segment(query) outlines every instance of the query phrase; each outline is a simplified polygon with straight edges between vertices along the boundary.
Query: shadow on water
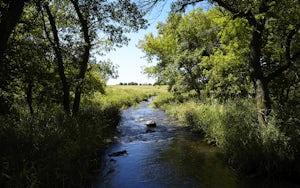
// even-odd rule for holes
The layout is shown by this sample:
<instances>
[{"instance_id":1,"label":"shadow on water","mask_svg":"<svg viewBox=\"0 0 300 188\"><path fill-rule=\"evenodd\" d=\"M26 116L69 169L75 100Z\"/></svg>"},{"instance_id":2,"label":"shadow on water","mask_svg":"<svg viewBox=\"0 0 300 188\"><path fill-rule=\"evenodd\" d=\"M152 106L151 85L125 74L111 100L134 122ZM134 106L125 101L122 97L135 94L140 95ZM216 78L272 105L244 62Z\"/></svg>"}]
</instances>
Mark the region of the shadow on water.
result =
<instances>
[{"instance_id":1,"label":"shadow on water","mask_svg":"<svg viewBox=\"0 0 300 188\"><path fill-rule=\"evenodd\" d=\"M280 183L270 184L269 182L260 180L258 181L240 181L237 176L221 159L218 148L207 145L198 134L192 133L173 119L166 116L163 111L149 107L151 100L147 102L141 102L137 108L132 107L123 111L122 117L122 121L118 127L119 134L115 142L105 153L105 166L102 172L91 182L91 187L102 188L114 187L131 188L142 188L149 187L153 188L180 187L190 187L209 188L220 187L225 188L260 187L295 187L285 183ZM147 128L144 123L149 120L153 120L159 125L155 128Z\"/></svg>"}]
</instances>

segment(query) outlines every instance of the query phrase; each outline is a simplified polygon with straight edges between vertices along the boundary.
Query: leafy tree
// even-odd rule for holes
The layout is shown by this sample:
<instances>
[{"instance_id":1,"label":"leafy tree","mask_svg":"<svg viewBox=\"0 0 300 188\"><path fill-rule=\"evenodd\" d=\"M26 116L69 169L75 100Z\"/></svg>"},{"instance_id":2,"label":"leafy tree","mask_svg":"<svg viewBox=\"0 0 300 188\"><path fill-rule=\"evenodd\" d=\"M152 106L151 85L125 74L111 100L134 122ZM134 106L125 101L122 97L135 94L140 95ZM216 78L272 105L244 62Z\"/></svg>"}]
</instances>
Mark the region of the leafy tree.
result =
<instances>
[{"instance_id":1,"label":"leafy tree","mask_svg":"<svg viewBox=\"0 0 300 188\"><path fill-rule=\"evenodd\" d=\"M25 4L28 0L1 0L0 3L0 21L1 19L0 26L0 34L1 32L0 41L0 59L3 64L3 54L7 47L7 43L10 36L22 15Z\"/></svg>"},{"instance_id":2,"label":"leafy tree","mask_svg":"<svg viewBox=\"0 0 300 188\"><path fill-rule=\"evenodd\" d=\"M140 46L146 53L150 62L155 56L159 63L154 67L149 67L145 69L148 74L157 77L158 81L166 83L170 86L170 90L176 93L179 93L187 91L194 90L198 93L200 93L201 88L201 83L205 82L206 80L202 73L201 66L201 56L208 54L211 49L211 43L208 39L214 35L213 31L209 31L210 24L200 9L198 12L193 12L189 15L182 17L178 14L170 15L166 24L159 23L158 28L158 36L154 37L152 33L145 37L145 40L140 42ZM206 30L206 36L202 36Z\"/></svg>"},{"instance_id":3,"label":"leafy tree","mask_svg":"<svg viewBox=\"0 0 300 188\"><path fill-rule=\"evenodd\" d=\"M232 15L232 19L240 18L245 20L251 29L247 32L250 34L249 48L247 67L250 71L250 75L255 89L256 99L258 114L258 120L261 126L266 124L267 117L271 110L271 99L269 86L281 75L288 70L292 69L296 65L299 58L298 52L293 49L297 49L297 40L299 33L299 5L300 7L299 1L291 0L255 0L243 1L221 0L210 0L210 2L219 6L230 12ZM203 2L203 0L185 0L183 1L176 1L173 5L174 11L183 10L189 5ZM271 55L266 54L266 50L271 44L272 48ZM152 1L153 4L156 4L160 1ZM274 43L276 38L280 40L276 40L276 44ZM278 50L280 48L283 50Z\"/></svg>"},{"instance_id":4,"label":"leafy tree","mask_svg":"<svg viewBox=\"0 0 300 188\"><path fill-rule=\"evenodd\" d=\"M245 97L252 93L252 88L250 84L249 72L246 64L249 52L248 48L250 37L248 33L249 27L245 21L241 19L232 20L231 14L221 8L217 7L207 12L208 16L212 21L218 30L217 37L217 42L209 56L203 57L203 73L208 79L205 88L207 93L212 96L223 99L235 97Z\"/></svg>"},{"instance_id":5,"label":"leafy tree","mask_svg":"<svg viewBox=\"0 0 300 188\"><path fill-rule=\"evenodd\" d=\"M17 108L22 107L15 104L27 102L31 115L34 111L34 99L39 98L39 93L35 92L45 89L45 85L51 86L49 84L45 84L44 79L49 76L48 71L50 63L48 58L42 54L46 54L48 50L47 44L44 43L44 39L41 37L43 34L42 25L38 18L40 18L38 14L35 10L34 6L28 4L23 10L27 13L22 15L19 20L20 23L16 25L7 43L7 47L5 51L5 58L0 61L5 64L0 68L4 71L1 74L1 89L6 88L1 91L1 95L3 103L10 104L0 109L6 111L5 115L10 111L15 113L17 111L23 111ZM49 77L47 82L52 81ZM52 93L48 91L47 93Z\"/></svg>"},{"instance_id":6,"label":"leafy tree","mask_svg":"<svg viewBox=\"0 0 300 188\"><path fill-rule=\"evenodd\" d=\"M248 94L249 86L249 80L245 79L246 69L244 65L246 51L244 49L249 38L246 33L247 29L247 25L241 20L232 20L228 13L223 12L218 9L213 9L204 14L200 9L193 11L186 15L182 16L178 14L169 16L167 24L159 24L158 29L158 36L154 38L153 34L147 35L144 41L141 41L140 45L151 62L155 56L159 63L155 66L146 68L145 71L151 76L155 76L160 80L170 85L172 91L179 93L193 90L200 94L200 93L220 98L226 98L237 95L244 96ZM234 29L235 25L239 28Z\"/></svg>"},{"instance_id":7,"label":"leafy tree","mask_svg":"<svg viewBox=\"0 0 300 188\"><path fill-rule=\"evenodd\" d=\"M214 0L213 2L224 8L232 13L234 17L237 17L245 19L251 27L251 34L249 60L248 64L251 72L251 77L255 86L256 98L258 113L258 118L260 125L264 125L266 121L267 116L270 112L271 106L271 100L269 92L268 84L276 78L280 74L281 74L289 68L293 61L299 54L291 52L291 45L295 35L299 33L299 2L294 0L286 1L282 0L278 1L265 0L257 1L242 1L220 0ZM268 42L267 38L275 34L268 31L273 30L278 26L274 23L274 19L278 21L283 20L285 21L284 25L289 27L282 28L286 34L286 36L282 36L282 41L285 41L284 47L285 61L276 62L272 62L273 66L272 71L265 71L269 63L265 62L263 50ZM202 2L200 1L188 1L177 2L177 7L183 8L187 5L193 3ZM278 32L274 35L280 36ZM276 52L272 52L277 55Z\"/></svg>"},{"instance_id":8,"label":"leafy tree","mask_svg":"<svg viewBox=\"0 0 300 188\"><path fill-rule=\"evenodd\" d=\"M128 0L122 0L114 2L107 1L99 2L82 1L74 0L70 0L76 12L81 27L83 39L84 39L82 55L81 56L79 72L76 79L75 94L73 105L73 113L77 114L79 108L82 84L84 81L88 63L90 55L90 51L92 47L92 42L94 38L93 34L97 29L108 35L109 41L113 44L119 45L126 44L128 39L123 35L124 32L128 32L132 30L136 31L140 28L145 27L145 20L141 18L143 16L141 12L140 13L136 4L132 3Z\"/></svg>"},{"instance_id":9,"label":"leafy tree","mask_svg":"<svg viewBox=\"0 0 300 188\"><path fill-rule=\"evenodd\" d=\"M0 114L8 114L10 110L12 103L12 99L9 95L9 83L6 81L10 79L10 77L6 69L9 65L7 63L5 52L7 48L7 44L10 37L22 14L23 10L24 9L26 0L1 0L0 3L0 59L0 79L2 80L0 83Z\"/></svg>"},{"instance_id":10,"label":"leafy tree","mask_svg":"<svg viewBox=\"0 0 300 188\"><path fill-rule=\"evenodd\" d=\"M65 74L65 68L62 51L62 48L57 27L56 20L55 16L53 15L48 2L44 2L41 6L39 3L39 8L41 9L45 9L45 11L48 17L49 22L51 26L52 36L53 34L53 41L51 38L49 33L48 32L44 18L44 16L43 14L44 28L47 38L49 41L54 50L56 56L55 60L57 63L57 67L58 73L62 83L63 97L63 104L64 110L68 115L70 112L70 85Z\"/></svg>"}]
</instances>

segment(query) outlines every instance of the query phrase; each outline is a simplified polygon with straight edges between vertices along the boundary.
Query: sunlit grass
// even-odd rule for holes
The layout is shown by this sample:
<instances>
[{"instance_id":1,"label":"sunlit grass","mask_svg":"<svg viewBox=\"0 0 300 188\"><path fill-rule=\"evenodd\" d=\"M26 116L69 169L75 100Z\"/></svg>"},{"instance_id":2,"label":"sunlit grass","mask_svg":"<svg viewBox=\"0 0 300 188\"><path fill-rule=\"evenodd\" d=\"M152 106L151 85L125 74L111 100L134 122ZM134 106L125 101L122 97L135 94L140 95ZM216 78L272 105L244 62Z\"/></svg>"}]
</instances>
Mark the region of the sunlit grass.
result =
<instances>
[{"instance_id":1,"label":"sunlit grass","mask_svg":"<svg viewBox=\"0 0 300 188\"><path fill-rule=\"evenodd\" d=\"M91 96L84 98L84 103L87 104L97 105L102 108L104 108L112 105L117 107L123 109L129 106L130 106L147 99L152 96L160 95L167 92L167 87L165 86L125 86L118 85L114 86L108 86L104 94L99 92L96 92Z\"/></svg>"}]
</instances>

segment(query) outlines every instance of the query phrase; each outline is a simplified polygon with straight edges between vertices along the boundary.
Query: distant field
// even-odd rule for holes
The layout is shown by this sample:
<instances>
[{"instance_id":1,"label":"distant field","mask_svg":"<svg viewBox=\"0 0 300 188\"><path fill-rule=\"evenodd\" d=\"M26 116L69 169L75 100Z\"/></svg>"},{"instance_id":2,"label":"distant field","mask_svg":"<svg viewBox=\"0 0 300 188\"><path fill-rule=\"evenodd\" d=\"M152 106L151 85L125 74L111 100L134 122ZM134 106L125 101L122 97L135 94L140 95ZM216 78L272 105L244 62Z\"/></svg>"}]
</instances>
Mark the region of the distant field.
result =
<instances>
[{"instance_id":1,"label":"distant field","mask_svg":"<svg viewBox=\"0 0 300 188\"><path fill-rule=\"evenodd\" d=\"M84 104L91 104L96 105L98 104L103 108L113 105L114 105L120 108L123 108L136 104L136 103L155 95L160 95L164 93L167 93L167 86L149 86L127 85L116 85L114 86L108 86L105 90L105 94L101 94L100 92L95 92L93 96L89 96L89 98L85 98Z\"/></svg>"},{"instance_id":2,"label":"distant field","mask_svg":"<svg viewBox=\"0 0 300 188\"><path fill-rule=\"evenodd\" d=\"M112 93L120 91L134 92L141 93L147 93L158 94L167 92L167 86L156 86L148 85L144 86L134 85L115 85L113 86L107 86L106 90L108 94L109 93Z\"/></svg>"}]
</instances>

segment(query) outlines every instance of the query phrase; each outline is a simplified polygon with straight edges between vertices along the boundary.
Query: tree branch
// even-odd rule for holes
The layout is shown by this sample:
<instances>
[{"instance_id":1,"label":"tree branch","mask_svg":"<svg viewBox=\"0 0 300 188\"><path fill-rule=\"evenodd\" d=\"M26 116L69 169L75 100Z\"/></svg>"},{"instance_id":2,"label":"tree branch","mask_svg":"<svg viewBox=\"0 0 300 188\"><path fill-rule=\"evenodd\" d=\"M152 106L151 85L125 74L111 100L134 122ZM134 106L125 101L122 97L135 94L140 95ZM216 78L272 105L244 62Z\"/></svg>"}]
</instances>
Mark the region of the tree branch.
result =
<instances>
[{"instance_id":1,"label":"tree branch","mask_svg":"<svg viewBox=\"0 0 300 188\"><path fill-rule=\"evenodd\" d=\"M45 18L43 11L41 7L40 6L41 10L42 17L44 32L45 30L46 37L52 46L56 46L55 45L50 36L50 34L48 30L47 29L46 22L44 16Z\"/></svg>"},{"instance_id":2,"label":"tree branch","mask_svg":"<svg viewBox=\"0 0 300 188\"><path fill-rule=\"evenodd\" d=\"M229 3L224 1L225 0L214 0L210 1L213 2L217 3L220 6L224 8L230 12L234 15L234 17L244 18L248 20L250 24L250 25L254 26L258 23L257 22L252 12L250 11L244 12L240 10L235 8L234 6ZM182 1L178 1L174 4L173 5L172 10L176 12L180 11L184 11L187 6L190 5L201 2L205 1L203 0L184 0Z\"/></svg>"},{"instance_id":3,"label":"tree branch","mask_svg":"<svg viewBox=\"0 0 300 188\"><path fill-rule=\"evenodd\" d=\"M272 73L267 76L267 80L269 81L273 79L281 74L290 67L294 59L295 60L300 54L300 53L295 54L292 58L291 55L291 51L290 53L291 47L291 43L294 36L294 35L298 33L299 29L299 27L297 27L297 28L291 31L290 32L287 36L286 42L285 53L285 57L287 61L287 64L284 65L279 68Z\"/></svg>"},{"instance_id":4,"label":"tree branch","mask_svg":"<svg viewBox=\"0 0 300 188\"><path fill-rule=\"evenodd\" d=\"M185 10L188 5L196 4L197 3L205 1L203 0L181 0L183 1L178 1L172 4L172 11L175 12L181 12Z\"/></svg>"},{"instance_id":5,"label":"tree branch","mask_svg":"<svg viewBox=\"0 0 300 188\"><path fill-rule=\"evenodd\" d=\"M79 20L80 24L81 24L82 32L85 44L84 45L84 50L80 64L80 68L77 78L79 81L75 89L75 96L73 104L73 115L75 115L76 116L79 110L81 94L81 86L85 77L86 71L87 71L87 67L90 55L91 44L91 40L89 34L88 18L85 18L82 12L81 11L78 0L70 0L73 5Z\"/></svg>"},{"instance_id":6,"label":"tree branch","mask_svg":"<svg viewBox=\"0 0 300 188\"><path fill-rule=\"evenodd\" d=\"M233 6L228 3L227 3L223 0L212 0L215 2L220 6L224 8L233 14L234 14L235 17L244 18L248 20L250 25L254 26L258 23L257 22L252 12L250 11L244 12L234 8Z\"/></svg>"}]
</instances>

